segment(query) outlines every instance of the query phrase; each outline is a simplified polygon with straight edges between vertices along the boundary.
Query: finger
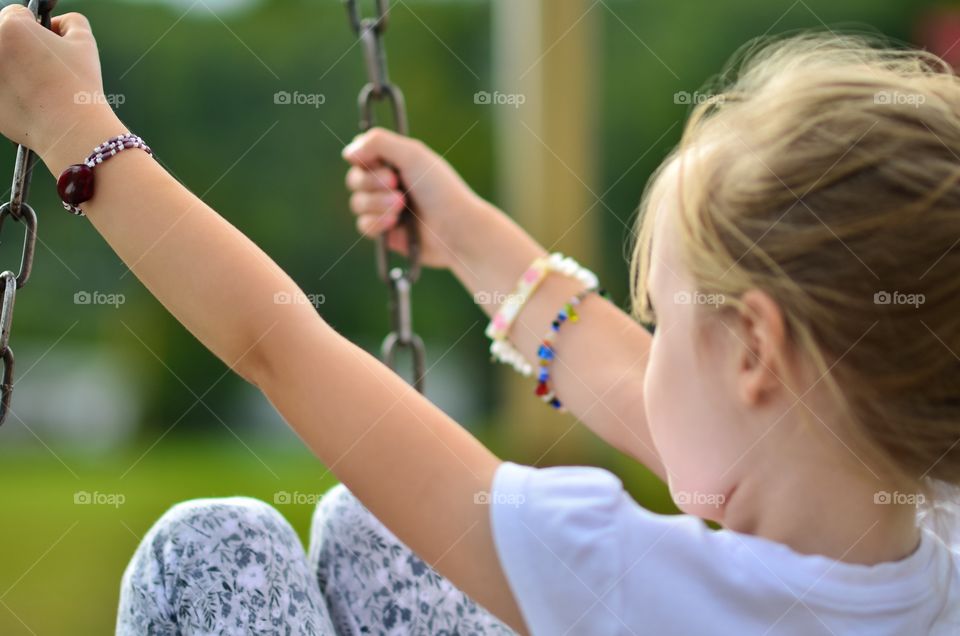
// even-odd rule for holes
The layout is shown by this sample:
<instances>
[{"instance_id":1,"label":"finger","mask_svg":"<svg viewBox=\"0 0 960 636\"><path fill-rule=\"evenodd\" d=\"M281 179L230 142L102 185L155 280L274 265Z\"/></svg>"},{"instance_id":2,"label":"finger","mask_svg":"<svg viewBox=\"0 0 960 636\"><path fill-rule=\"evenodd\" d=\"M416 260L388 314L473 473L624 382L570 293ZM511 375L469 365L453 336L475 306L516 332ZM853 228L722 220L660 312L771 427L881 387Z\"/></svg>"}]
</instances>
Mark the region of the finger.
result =
<instances>
[{"instance_id":1,"label":"finger","mask_svg":"<svg viewBox=\"0 0 960 636\"><path fill-rule=\"evenodd\" d=\"M357 230L362 235L371 238L376 234L374 231L372 226L376 223L377 217L373 215L364 215L358 217L356 223Z\"/></svg>"},{"instance_id":2,"label":"finger","mask_svg":"<svg viewBox=\"0 0 960 636\"><path fill-rule=\"evenodd\" d=\"M32 12L25 6L20 4L12 4L0 8L0 18L7 19L26 19L36 21L36 19Z\"/></svg>"},{"instance_id":3,"label":"finger","mask_svg":"<svg viewBox=\"0 0 960 636\"><path fill-rule=\"evenodd\" d=\"M357 227L361 234L367 238L375 239L387 232L387 245L389 250L405 256L408 254L408 242L406 233L406 229L402 226L395 226L391 228L384 228L378 221L377 217L367 216L357 218Z\"/></svg>"},{"instance_id":4,"label":"finger","mask_svg":"<svg viewBox=\"0 0 960 636\"><path fill-rule=\"evenodd\" d=\"M369 238L374 238L394 228L396 224L396 217L392 218L370 214L368 215L359 216L357 220L357 228L360 233Z\"/></svg>"},{"instance_id":5,"label":"finger","mask_svg":"<svg viewBox=\"0 0 960 636\"><path fill-rule=\"evenodd\" d=\"M60 36L70 40L85 40L93 38L92 30L88 19L82 14L76 12L72 12L53 17L51 21L51 29Z\"/></svg>"},{"instance_id":6,"label":"finger","mask_svg":"<svg viewBox=\"0 0 960 636\"><path fill-rule=\"evenodd\" d=\"M366 170L362 168L354 166L348 170L346 180L347 187L351 190L358 191L371 191L394 190L398 188L398 179L396 173L391 169L383 167L372 170Z\"/></svg>"},{"instance_id":7,"label":"finger","mask_svg":"<svg viewBox=\"0 0 960 636\"><path fill-rule=\"evenodd\" d=\"M30 51L38 40L49 48L52 43L48 38L59 39L38 23L34 14L24 6L18 5L7 5L0 10L0 26L2 30L0 37L5 45L10 47L12 53L6 57L14 58L24 51Z\"/></svg>"},{"instance_id":8,"label":"finger","mask_svg":"<svg viewBox=\"0 0 960 636\"><path fill-rule=\"evenodd\" d=\"M361 191L353 194L350 199L350 207L354 214L361 215L391 216L395 218L404 207L404 196L400 193L395 191L383 192L365 192Z\"/></svg>"},{"instance_id":9,"label":"finger","mask_svg":"<svg viewBox=\"0 0 960 636\"><path fill-rule=\"evenodd\" d=\"M343 157L353 165L373 169L386 163L400 167L405 170L410 169L412 165L426 155L424 149L418 141L382 128L375 128L358 136L343 150Z\"/></svg>"}]
</instances>

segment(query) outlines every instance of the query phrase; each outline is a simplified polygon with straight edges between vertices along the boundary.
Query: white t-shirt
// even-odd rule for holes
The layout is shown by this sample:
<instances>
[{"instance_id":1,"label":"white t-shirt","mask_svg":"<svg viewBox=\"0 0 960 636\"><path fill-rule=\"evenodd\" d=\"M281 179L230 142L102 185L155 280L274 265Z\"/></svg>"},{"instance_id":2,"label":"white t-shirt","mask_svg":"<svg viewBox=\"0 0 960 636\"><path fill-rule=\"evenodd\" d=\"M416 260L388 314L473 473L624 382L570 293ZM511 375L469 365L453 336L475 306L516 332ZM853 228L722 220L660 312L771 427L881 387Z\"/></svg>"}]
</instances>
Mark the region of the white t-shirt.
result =
<instances>
[{"instance_id":1,"label":"white t-shirt","mask_svg":"<svg viewBox=\"0 0 960 636\"><path fill-rule=\"evenodd\" d=\"M531 468L505 462L495 476L491 501L494 538L504 571L527 624L534 636L687 635L784 636L849 635L889 636L960 635L960 581L958 557L931 531L925 529L918 550L902 561L871 566L844 563L820 556L802 555L779 543L727 530L713 531L697 518L685 515L661 516L641 508L625 492L618 478L597 468Z\"/></svg>"}]
</instances>

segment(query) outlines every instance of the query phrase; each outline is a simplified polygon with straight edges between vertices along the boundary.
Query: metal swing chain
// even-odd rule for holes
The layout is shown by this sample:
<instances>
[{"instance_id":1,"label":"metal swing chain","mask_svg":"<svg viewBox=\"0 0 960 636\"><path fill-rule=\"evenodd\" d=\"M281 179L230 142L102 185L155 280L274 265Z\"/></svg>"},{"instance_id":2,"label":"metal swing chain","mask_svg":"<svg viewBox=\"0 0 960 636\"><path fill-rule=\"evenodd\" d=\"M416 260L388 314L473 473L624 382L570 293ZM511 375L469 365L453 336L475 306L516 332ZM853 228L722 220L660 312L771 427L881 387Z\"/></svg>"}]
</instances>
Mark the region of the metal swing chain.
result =
<instances>
[{"instance_id":1,"label":"metal swing chain","mask_svg":"<svg viewBox=\"0 0 960 636\"><path fill-rule=\"evenodd\" d=\"M3 287L0 309L0 356L3 374L0 384L0 426L5 422L10 409L14 380L14 355L9 343L11 333L13 314L17 291L26 285L31 274L37 236L38 215L27 202L31 178L36 156L29 148L18 146L9 202L0 205L0 233L7 217L24 224L25 230L19 273L15 274L11 270L0 271ZM57 0L30 0L26 5L45 28L51 28L50 15Z\"/></svg>"},{"instance_id":2,"label":"metal swing chain","mask_svg":"<svg viewBox=\"0 0 960 636\"><path fill-rule=\"evenodd\" d=\"M381 357L389 367L394 368L396 354L399 349L409 349L413 358L413 385L419 393L424 391L425 351L423 340L413 331L412 318L411 291L420 274L420 240L415 214L407 196L408 206L401 214L400 220L407 237L407 267L389 267L390 256L386 233L377 240L377 268L379 276L389 289L392 330L382 343ZM365 132L375 125L374 106L380 102L389 102L393 113L395 130L402 135L408 135L408 122L403 92L389 80L385 49L382 38L388 26L389 0L376 0L376 17L361 17L360 0L344 0L352 28L359 38L363 49L367 69L368 81L359 94L360 130Z\"/></svg>"}]
</instances>

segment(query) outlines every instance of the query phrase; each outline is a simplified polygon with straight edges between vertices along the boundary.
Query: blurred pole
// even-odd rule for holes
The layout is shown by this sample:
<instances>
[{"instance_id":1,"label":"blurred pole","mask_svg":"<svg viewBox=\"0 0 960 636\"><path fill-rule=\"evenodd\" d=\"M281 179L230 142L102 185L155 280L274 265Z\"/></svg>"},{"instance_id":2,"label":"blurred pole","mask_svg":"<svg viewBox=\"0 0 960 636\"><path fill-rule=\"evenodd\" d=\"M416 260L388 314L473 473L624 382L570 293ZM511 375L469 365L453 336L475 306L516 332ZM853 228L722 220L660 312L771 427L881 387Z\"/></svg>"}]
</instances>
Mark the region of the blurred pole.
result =
<instances>
[{"instance_id":1,"label":"blurred pole","mask_svg":"<svg viewBox=\"0 0 960 636\"><path fill-rule=\"evenodd\" d=\"M494 90L508 96L521 96L522 106L497 105L497 172L501 203L546 249L571 255L589 268L597 263L597 240L602 209L590 191L596 192L597 157L594 138L599 68L598 60L600 9L586 0L493 0L493 24ZM511 457L548 464L586 462L589 436L580 426L571 431L573 417L557 414L533 396L533 382L503 368L505 404L500 419Z\"/></svg>"}]
</instances>

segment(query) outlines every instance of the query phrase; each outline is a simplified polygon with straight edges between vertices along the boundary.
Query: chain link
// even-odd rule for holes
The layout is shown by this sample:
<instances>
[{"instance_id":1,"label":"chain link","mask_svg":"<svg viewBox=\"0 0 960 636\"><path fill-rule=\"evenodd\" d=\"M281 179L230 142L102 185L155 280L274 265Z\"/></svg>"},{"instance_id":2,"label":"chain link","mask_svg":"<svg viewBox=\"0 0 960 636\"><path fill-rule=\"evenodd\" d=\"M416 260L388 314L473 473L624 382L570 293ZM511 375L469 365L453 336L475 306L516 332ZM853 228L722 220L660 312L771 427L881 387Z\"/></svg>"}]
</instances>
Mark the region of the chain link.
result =
<instances>
[{"instance_id":1,"label":"chain link","mask_svg":"<svg viewBox=\"0 0 960 636\"><path fill-rule=\"evenodd\" d=\"M378 275L387 286L390 294L390 311L392 330L383 342L381 352L384 362L393 369L398 349L409 349L413 359L413 385L420 393L424 391L425 351L423 340L413 331L411 291L420 274L420 239L414 210L410 207L408 195L408 207L401 213L399 225L403 227L407 240L407 261L405 266L391 267L389 250L386 233L378 238L376 259ZM360 131L365 132L376 125L375 108L377 104L385 102L389 105L393 116L393 128L402 135L408 135L409 131L405 101L402 91L389 80L386 53L382 38L389 24L388 0L375 0L376 16L363 18L359 0L344 0L352 28L359 38L363 49L367 73L367 83L359 93Z\"/></svg>"},{"instance_id":2,"label":"chain link","mask_svg":"<svg viewBox=\"0 0 960 636\"><path fill-rule=\"evenodd\" d=\"M3 286L0 308L0 356L3 374L0 384L0 426L4 423L9 412L14 384L14 354L9 344L17 290L25 286L31 274L37 237L38 218L36 213L27 202L32 174L36 159L35 153L21 144L17 150L10 201L0 206L0 235L7 217L23 224L25 229L19 272L15 274L9 270L0 272L0 280ZM48 29L52 26L50 16L57 0L28 0L27 6L42 25Z\"/></svg>"}]
</instances>

